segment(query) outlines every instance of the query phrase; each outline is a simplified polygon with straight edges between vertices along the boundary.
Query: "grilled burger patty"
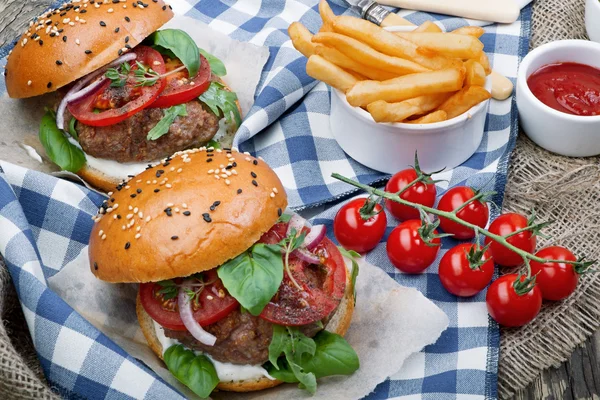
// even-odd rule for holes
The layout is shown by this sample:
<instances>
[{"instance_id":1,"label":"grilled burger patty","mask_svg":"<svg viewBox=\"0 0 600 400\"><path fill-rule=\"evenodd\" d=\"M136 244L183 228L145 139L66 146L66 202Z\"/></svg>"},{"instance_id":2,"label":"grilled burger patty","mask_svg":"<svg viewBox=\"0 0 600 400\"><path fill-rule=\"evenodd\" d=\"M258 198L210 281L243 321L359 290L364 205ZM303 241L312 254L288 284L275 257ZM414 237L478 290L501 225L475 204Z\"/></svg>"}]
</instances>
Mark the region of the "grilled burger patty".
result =
<instances>
[{"instance_id":1,"label":"grilled burger patty","mask_svg":"<svg viewBox=\"0 0 600 400\"><path fill-rule=\"evenodd\" d=\"M207 110L198 100L186 103L187 116L178 116L170 127L169 132L156 140L150 141L146 139L148 133L164 116L164 110L156 108L145 109L114 125L99 127L89 126L78 122L76 126L79 137L79 142L85 153L95 157L114 160L121 162L151 162L168 156L178 151L193 147L199 147L205 144L214 137L219 128L219 117ZM69 121L72 115L65 115L65 121Z\"/></svg>"}]
</instances>

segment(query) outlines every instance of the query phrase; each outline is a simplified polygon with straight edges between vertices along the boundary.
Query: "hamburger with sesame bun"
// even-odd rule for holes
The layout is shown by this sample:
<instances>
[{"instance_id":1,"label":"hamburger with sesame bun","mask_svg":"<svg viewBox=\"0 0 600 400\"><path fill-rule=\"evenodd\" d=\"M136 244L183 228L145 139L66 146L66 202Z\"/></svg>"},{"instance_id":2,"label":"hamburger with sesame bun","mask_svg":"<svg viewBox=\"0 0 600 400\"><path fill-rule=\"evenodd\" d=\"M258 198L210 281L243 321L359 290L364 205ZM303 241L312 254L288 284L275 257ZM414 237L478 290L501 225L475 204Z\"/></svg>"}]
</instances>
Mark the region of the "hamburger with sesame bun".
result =
<instances>
[{"instance_id":1,"label":"hamburger with sesame bun","mask_svg":"<svg viewBox=\"0 0 600 400\"><path fill-rule=\"evenodd\" d=\"M220 60L198 47L188 34L178 29L157 30L173 17L172 8L160 0L133 1L115 0L73 0L32 20L8 57L5 75L8 94L13 98L25 98L58 91L60 102L42 118L39 135L48 157L62 169L76 173L95 187L107 191L127 177L142 172L146 166L178 151L205 145L216 139L234 133L241 122L241 112L236 95L220 80L227 72Z\"/></svg>"},{"instance_id":2,"label":"hamburger with sesame bun","mask_svg":"<svg viewBox=\"0 0 600 400\"><path fill-rule=\"evenodd\" d=\"M350 375L359 367L358 356L343 337L350 324L354 308L354 281L357 271L348 272L340 250L325 236L325 225L311 225L298 215L284 212L287 205L286 194L276 174L265 162L233 149L201 148L176 153L127 181L120 184L102 205L95 217L89 245L90 269L97 278L114 283L139 283L136 309L140 325L150 347L164 362L174 376L201 397L208 397L213 390L252 391L269 388L285 382L296 383L313 394L316 390L316 379L332 375Z\"/></svg>"}]
</instances>

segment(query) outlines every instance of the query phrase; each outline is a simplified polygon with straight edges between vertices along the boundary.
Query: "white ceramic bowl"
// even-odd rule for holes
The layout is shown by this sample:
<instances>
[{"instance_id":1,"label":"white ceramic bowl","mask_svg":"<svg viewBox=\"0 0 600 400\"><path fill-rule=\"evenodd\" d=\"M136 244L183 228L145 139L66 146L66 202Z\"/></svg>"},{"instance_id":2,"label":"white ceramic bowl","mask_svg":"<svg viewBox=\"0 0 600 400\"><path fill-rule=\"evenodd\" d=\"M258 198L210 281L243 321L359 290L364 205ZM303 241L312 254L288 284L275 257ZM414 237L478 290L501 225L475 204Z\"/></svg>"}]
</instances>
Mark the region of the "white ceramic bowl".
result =
<instances>
[{"instance_id":1,"label":"white ceramic bowl","mask_svg":"<svg viewBox=\"0 0 600 400\"><path fill-rule=\"evenodd\" d=\"M591 41L600 42L600 1L596 0L586 0L585 16L585 20L586 30Z\"/></svg>"},{"instance_id":2,"label":"white ceramic bowl","mask_svg":"<svg viewBox=\"0 0 600 400\"><path fill-rule=\"evenodd\" d=\"M545 44L530 52L522 61L519 68L516 89L516 99L521 125L527 135L540 146L555 153L567 156L582 157L591 156L600 154L600 116L577 116L558 111L544 104L534 96L527 84L527 78L541 67L545 65L560 62L572 62L590 65L596 68L600 68L600 44L583 40L564 40Z\"/></svg>"},{"instance_id":3,"label":"white ceramic bowl","mask_svg":"<svg viewBox=\"0 0 600 400\"><path fill-rule=\"evenodd\" d=\"M414 163L414 155L417 150L421 168L426 171L436 171L444 168L451 169L461 164L473 155L482 140L489 100L480 103L461 115L446 121L428 124L386 123L376 123L368 112L358 107L351 106L342 92L332 88L330 124L333 135L341 147L348 155L367 167L383 172L393 174ZM488 76L486 83L486 89L491 90L491 81Z\"/></svg>"}]
</instances>

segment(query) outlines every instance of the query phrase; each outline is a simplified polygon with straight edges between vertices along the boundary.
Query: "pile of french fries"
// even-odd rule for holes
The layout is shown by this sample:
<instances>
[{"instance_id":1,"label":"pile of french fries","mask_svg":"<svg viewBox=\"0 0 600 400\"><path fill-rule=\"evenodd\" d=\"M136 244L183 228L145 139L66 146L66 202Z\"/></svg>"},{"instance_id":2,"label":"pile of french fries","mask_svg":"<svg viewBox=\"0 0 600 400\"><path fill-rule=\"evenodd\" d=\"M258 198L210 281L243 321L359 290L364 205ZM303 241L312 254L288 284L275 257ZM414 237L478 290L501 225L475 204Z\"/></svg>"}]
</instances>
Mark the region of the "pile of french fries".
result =
<instances>
[{"instance_id":1,"label":"pile of french fries","mask_svg":"<svg viewBox=\"0 0 600 400\"><path fill-rule=\"evenodd\" d=\"M491 72L489 61L483 50L484 44L478 39L485 31L479 27L464 27L445 34L437 25L428 21L418 27L412 32L389 32L368 21L348 16L336 16L325 0L320 0L319 9L323 24L319 32L313 36L300 22L293 22L288 29L294 47L308 58L306 69L308 75L324 82L345 93L348 103L356 107L366 108L376 122L434 123L453 118L464 113L475 105L491 97L490 93L484 88L486 78Z\"/></svg>"}]
</instances>

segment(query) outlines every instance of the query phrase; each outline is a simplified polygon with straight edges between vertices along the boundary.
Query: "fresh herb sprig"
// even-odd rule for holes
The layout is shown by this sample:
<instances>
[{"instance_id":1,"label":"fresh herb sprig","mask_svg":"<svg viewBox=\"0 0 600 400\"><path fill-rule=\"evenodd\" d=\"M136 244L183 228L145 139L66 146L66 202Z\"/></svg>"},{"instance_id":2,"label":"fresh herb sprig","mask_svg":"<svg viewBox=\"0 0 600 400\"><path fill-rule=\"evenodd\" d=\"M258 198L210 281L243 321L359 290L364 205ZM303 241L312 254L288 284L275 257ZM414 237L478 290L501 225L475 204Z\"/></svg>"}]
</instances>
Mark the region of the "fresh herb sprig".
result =
<instances>
[{"instance_id":1,"label":"fresh herb sprig","mask_svg":"<svg viewBox=\"0 0 600 400\"><path fill-rule=\"evenodd\" d=\"M109 68L105 73L106 77L111 80L111 87L122 87L126 84L129 74L131 70L131 66L128 62L124 62L115 68Z\"/></svg>"},{"instance_id":2,"label":"fresh herb sprig","mask_svg":"<svg viewBox=\"0 0 600 400\"><path fill-rule=\"evenodd\" d=\"M285 238L281 240L279 244L282 248L284 252L284 267L287 274L291 281L298 290L303 291L304 289L298 283L291 272L289 264L289 257L292 252L300 247L303 243L306 236L306 232L301 232L298 234L295 228L292 228L289 235Z\"/></svg>"}]
</instances>

